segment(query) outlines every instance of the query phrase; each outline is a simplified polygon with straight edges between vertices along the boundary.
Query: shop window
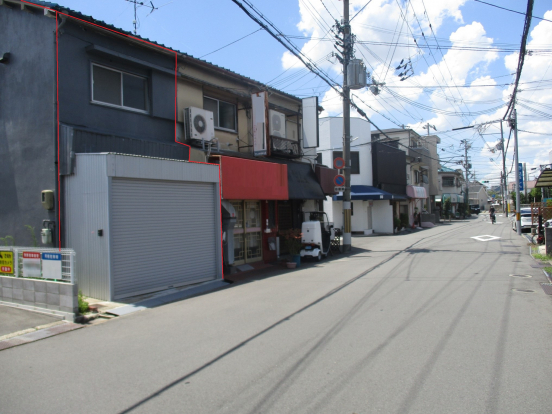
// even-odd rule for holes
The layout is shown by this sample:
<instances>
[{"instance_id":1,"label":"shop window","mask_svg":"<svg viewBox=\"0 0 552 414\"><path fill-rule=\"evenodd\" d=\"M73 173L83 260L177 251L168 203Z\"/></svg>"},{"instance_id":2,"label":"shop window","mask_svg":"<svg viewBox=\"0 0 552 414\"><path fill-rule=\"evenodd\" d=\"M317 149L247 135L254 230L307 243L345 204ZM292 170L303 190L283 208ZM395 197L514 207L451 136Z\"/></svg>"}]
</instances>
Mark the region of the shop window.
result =
<instances>
[{"instance_id":1,"label":"shop window","mask_svg":"<svg viewBox=\"0 0 552 414\"><path fill-rule=\"evenodd\" d=\"M214 124L215 128L236 132L237 131L236 124L236 105L216 99L212 98L204 97L204 109L211 111L213 114Z\"/></svg>"},{"instance_id":2,"label":"shop window","mask_svg":"<svg viewBox=\"0 0 552 414\"><path fill-rule=\"evenodd\" d=\"M350 152L351 158L351 174L360 174L359 156L359 152L357 151L352 151ZM337 158L343 158L343 152L341 151L333 151L333 160ZM333 165L333 161L332 162L332 167Z\"/></svg>"},{"instance_id":3,"label":"shop window","mask_svg":"<svg viewBox=\"0 0 552 414\"><path fill-rule=\"evenodd\" d=\"M125 109L143 112L147 112L148 108L147 106L148 98L147 78L120 71L95 64L92 64L92 102Z\"/></svg>"}]
</instances>

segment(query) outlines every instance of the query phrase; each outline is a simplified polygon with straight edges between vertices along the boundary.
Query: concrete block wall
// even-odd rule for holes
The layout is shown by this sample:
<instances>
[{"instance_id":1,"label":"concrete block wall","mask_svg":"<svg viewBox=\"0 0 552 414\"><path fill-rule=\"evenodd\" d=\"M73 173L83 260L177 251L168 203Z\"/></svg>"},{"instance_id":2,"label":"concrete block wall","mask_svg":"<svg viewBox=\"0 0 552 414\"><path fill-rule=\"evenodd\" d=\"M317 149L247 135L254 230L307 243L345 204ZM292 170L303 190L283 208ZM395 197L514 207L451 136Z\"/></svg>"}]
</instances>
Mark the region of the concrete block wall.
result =
<instances>
[{"instance_id":1,"label":"concrete block wall","mask_svg":"<svg viewBox=\"0 0 552 414\"><path fill-rule=\"evenodd\" d=\"M29 309L43 311L71 320L78 314L78 285L67 283L42 280L27 279L5 276L0 276L0 302L4 302L5 304Z\"/></svg>"}]
</instances>

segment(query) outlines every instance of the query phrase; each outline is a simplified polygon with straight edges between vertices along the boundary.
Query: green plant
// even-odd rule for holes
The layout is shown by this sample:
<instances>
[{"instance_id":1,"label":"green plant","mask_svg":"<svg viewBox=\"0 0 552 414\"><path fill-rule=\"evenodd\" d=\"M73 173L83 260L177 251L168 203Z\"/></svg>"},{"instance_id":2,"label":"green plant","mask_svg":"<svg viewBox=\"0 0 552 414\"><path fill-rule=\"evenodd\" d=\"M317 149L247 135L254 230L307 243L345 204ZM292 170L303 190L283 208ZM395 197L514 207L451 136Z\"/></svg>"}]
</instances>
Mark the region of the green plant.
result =
<instances>
[{"instance_id":1,"label":"green plant","mask_svg":"<svg viewBox=\"0 0 552 414\"><path fill-rule=\"evenodd\" d=\"M544 271L550 275L551 273L552 275L552 267L544 267Z\"/></svg>"},{"instance_id":2,"label":"green plant","mask_svg":"<svg viewBox=\"0 0 552 414\"><path fill-rule=\"evenodd\" d=\"M544 261L548 261L552 260L552 257L547 255L539 254L541 253L535 253L537 254L533 254L533 257L538 260Z\"/></svg>"},{"instance_id":3,"label":"green plant","mask_svg":"<svg viewBox=\"0 0 552 414\"><path fill-rule=\"evenodd\" d=\"M11 245L14 246L14 237L9 235L6 236L0 239L0 240L5 246L9 246L8 242L11 240Z\"/></svg>"},{"instance_id":4,"label":"green plant","mask_svg":"<svg viewBox=\"0 0 552 414\"><path fill-rule=\"evenodd\" d=\"M402 227L407 228L409 224L409 222L408 215L404 213L401 213L399 217L401 224L401 229Z\"/></svg>"},{"instance_id":5,"label":"green plant","mask_svg":"<svg viewBox=\"0 0 552 414\"><path fill-rule=\"evenodd\" d=\"M398 229L402 228L401 227L401 223L402 223L400 219L401 218L395 217L394 220L394 227Z\"/></svg>"},{"instance_id":6,"label":"green plant","mask_svg":"<svg viewBox=\"0 0 552 414\"><path fill-rule=\"evenodd\" d=\"M451 202L450 198L449 198L444 201L444 207L443 209L445 218L448 218L450 214L451 210Z\"/></svg>"},{"instance_id":7,"label":"green plant","mask_svg":"<svg viewBox=\"0 0 552 414\"><path fill-rule=\"evenodd\" d=\"M32 239L33 247L38 247L38 242L37 238L35 234L35 227L34 227L30 225L24 225L25 228L30 232Z\"/></svg>"},{"instance_id":8,"label":"green plant","mask_svg":"<svg viewBox=\"0 0 552 414\"><path fill-rule=\"evenodd\" d=\"M89 309L89 303L85 300L85 296L83 295L81 290L79 290L78 295L78 310L80 314L82 314L86 313Z\"/></svg>"},{"instance_id":9,"label":"green plant","mask_svg":"<svg viewBox=\"0 0 552 414\"><path fill-rule=\"evenodd\" d=\"M298 229L289 229L287 230L280 231L280 237L284 238L284 243L290 255L297 255L301 252L302 243L301 239L302 235L301 231Z\"/></svg>"}]
</instances>

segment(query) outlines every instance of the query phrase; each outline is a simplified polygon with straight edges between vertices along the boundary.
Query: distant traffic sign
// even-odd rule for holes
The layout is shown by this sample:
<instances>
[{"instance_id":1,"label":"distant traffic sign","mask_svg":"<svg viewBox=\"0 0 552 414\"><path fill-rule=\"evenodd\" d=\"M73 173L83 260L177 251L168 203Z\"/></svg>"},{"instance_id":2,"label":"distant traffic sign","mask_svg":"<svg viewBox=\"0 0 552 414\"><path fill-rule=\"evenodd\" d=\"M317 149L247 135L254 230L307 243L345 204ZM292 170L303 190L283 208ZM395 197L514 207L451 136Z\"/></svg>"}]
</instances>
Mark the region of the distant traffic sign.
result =
<instances>
[{"instance_id":1,"label":"distant traffic sign","mask_svg":"<svg viewBox=\"0 0 552 414\"><path fill-rule=\"evenodd\" d=\"M334 168L339 170L344 168L345 164L345 163L344 159L340 157L336 157L334 160Z\"/></svg>"}]
</instances>

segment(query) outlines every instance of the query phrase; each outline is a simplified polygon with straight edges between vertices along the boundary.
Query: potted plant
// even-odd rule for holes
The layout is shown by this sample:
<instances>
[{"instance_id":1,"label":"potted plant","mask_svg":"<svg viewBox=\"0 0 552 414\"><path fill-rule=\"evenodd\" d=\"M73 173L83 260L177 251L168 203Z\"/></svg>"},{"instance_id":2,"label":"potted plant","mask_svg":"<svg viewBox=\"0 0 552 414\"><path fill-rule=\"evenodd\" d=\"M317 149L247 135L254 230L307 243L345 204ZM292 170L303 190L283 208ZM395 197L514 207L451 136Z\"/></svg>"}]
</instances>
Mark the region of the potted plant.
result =
<instances>
[{"instance_id":1,"label":"potted plant","mask_svg":"<svg viewBox=\"0 0 552 414\"><path fill-rule=\"evenodd\" d=\"M400 231L401 227L401 220L397 217L394 218L394 223L395 231L398 232Z\"/></svg>"},{"instance_id":2,"label":"potted plant","mask_svg":"<svg viewBox=\"0 0 552 414\"><path fill-rule=\"evenodd\" d=\"M289 268L293 267L288 263L293 263L296 265L294 267L299 267L301 258L300 253L302 245L302 240L301 242L302 235L300 229L290 229L286 230L280 231L280 237L282 237L289 254L292 256L292 261L287 263Z\"/></svg>"}]
</instances>

